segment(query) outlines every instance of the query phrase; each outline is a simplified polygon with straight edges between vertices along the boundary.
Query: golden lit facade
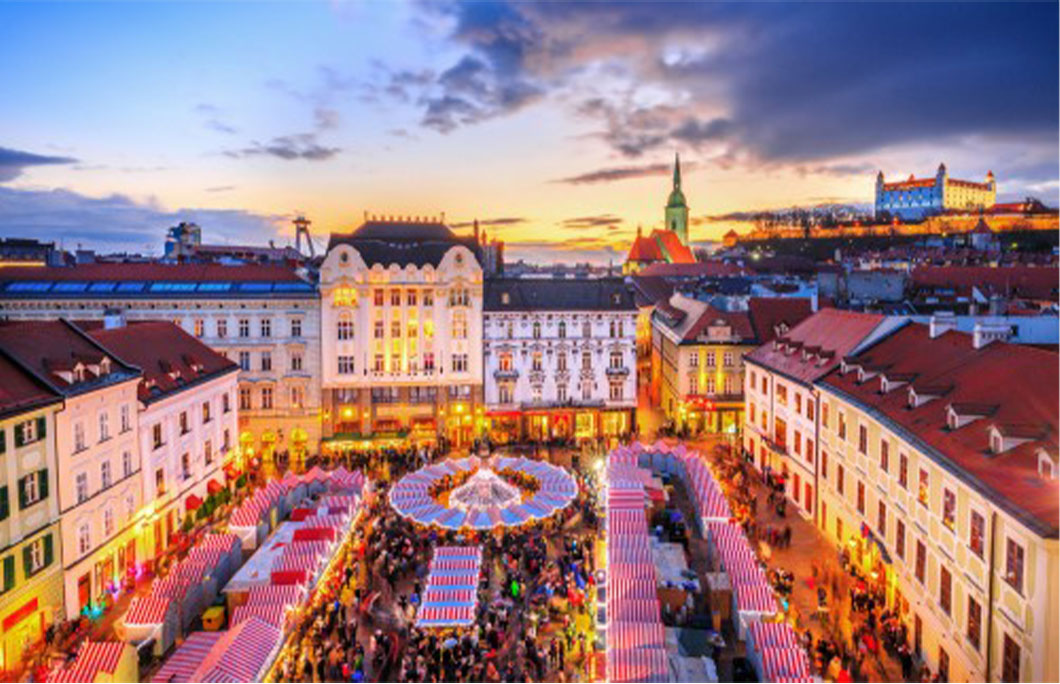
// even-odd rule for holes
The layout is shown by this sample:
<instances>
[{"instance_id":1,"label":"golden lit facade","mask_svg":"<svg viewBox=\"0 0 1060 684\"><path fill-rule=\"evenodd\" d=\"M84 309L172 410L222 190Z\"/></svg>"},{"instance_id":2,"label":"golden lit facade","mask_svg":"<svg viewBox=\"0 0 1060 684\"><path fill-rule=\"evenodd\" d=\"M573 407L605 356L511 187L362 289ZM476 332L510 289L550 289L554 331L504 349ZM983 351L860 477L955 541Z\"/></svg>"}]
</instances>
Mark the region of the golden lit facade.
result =
<instances>
[{"instance_id":1,"label":"golden lit facade","mask_svg":"<svg viewBox=\"0 0 1060 684\"><path fill-rule=\"evenodd\" d=\"M482 316L483 274L477 242L456 237L441 223L369 222L350 235L333 235L320 276L322 420L326 450L353 449L383 443L432 442L444 439L454 446L466 446L485 429L482 396Z\"/></svg>"}]
</instances>

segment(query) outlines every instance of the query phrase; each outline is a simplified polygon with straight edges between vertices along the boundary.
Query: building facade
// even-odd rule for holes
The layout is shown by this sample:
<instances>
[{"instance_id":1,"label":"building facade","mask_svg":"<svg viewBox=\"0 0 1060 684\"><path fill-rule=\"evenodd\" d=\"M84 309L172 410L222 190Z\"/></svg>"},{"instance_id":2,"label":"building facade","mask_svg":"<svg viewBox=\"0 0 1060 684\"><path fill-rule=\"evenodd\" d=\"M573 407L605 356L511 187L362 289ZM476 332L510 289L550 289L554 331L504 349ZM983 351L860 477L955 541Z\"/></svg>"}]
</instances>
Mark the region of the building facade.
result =
<instances>
[{"instance_id":1,"label":"building facade","mask_svg":"<svg viewBox=\"0 0 1060 684\"><path fill-rule=\"evenodd\" d=\"M138 542L137 561L147 563L155 562L170 545L173 536L185 518L194 515L207 498L225 486L225 466L240 467L235 458L238 433L238 366L172 323L161 321L95 327L87 332L93 339L121 360L144 370L137 392L137 445L142 474L142 500L147 503L137 514Z\"/></svg>"},{"instance_id":2,"label":"building facade","mask_svg":"<svg viewBox=\"0 0 1060 684\"><path fill-rule=\"evenodd\" d=\"M840 364L842 358L864 345L887 334L905 321L877 315L826 308L818 312L767 344L757 348L747 355L744 394L745 409L742 436L744 454L760 472L770 471L783 479L786 493L801 515L812 519L816 510L818 485L817 478L817 446L819 442L820 401L815 382Z\"/></svg>"},{"instance_id":3,"label":"building facade","mask_svg":"<svg viewBox=\"0 0 1060 684\"><path fill-rule=\"evenodd\" d=\"M885 214L905 220L918 220L952 210L966 212L992 208L996 201L996 181L992 172L988 172L984 183L956 179L950 177L944 164L940 165L934 178L917 178L910 176L909 180L887 183L881 170L876 177L875 208L877 219Z\"/></svg>"},{"instance_id":4,"label":"building facade","mask_svg":"<svg viewBox=\"0 0 1060 684\"><path fill-rule=\"evenodd\" d=\"M1058 677L1057 628L1060 612L1058 585L1058 503L1057 394L1052 384L1032 381L1036 374L1054 375L1058 370L1056 353L998 342L986 342L957 331L932 331L930 327L913 323L847 359L818 383L822 395L820 455L821 508L817 518L823 532L853 551L853 557L883 585L889 602L910 628L912 647L946 681L1052 681Z\"/></svg>"},{"instance_id":5,"label":"building facade","mask_svg":"<svg viewBox=\"0 0 1060 684\"><path fill-rule=\"evenodd\" d=\"M0 483L0 566L2 573L0 588L0 671L13 670L22 660L27 649L44 640L48 626L63 618L63 574L59 551L60 542L59 511L56 482L55 416L62 404L61 398L12 361L0 354L0 385L3 389L0 405Z\"/></svg>"},{"instance_id":6,"label":"building facade","mask_svg":"<svg viewBox=\"0 0 1060 684\"><path fill-rule=\"evenodd\" d=\"M239 446L250 456L262 456L267 462L277 449L297 454L316 449L321 435L320 410L320 303L315 286L287 267L260 265L121 263L100 263L61 268L7 268L0 272L0 317L9 320L37 320L67 317L76 320L101 320L108 311L119 311L127 321L169 320L240 366L238 400L240 424Z\"/></svg>"},{"instance_id":7,"label":"building facade","mask_svg":"<svg viewBox=\"0 0 1060 684\"><path fill-rule=\"evenodd\" d=\"M122 588L137 559L136 516L142 505L137 427L136 397L142 371L114 357L75 325L62 319L50 321L30 321L0 326L0 348L13 361L62 398L63 403L55 418L56 488L58 495L66 618L104 608Z\"/></svg>"},{"instance_id":8,"label":"building facade","mask_svg":"<svg viewBox=\"0 0 1060 684\"><path fill-rule=\"evenodd\" d=\"M351 234L333 234L320 272L323 421L323 435L329 449L346 449L383 440L437 441L440 437L457 446L466 446L484 430L482 390L482 320L483 274L480 245L474 237L458 237L440 221L370 220Z\"/></svg>"},{"instance_id":9,"label":"building facade","mask_svg":"<svg viewBox=\"0 0 1060 684\"><path fill-rule=\"evenodd\" d=\"M720 310L709 303L676 293L668 301L657 304L653 317L652 379L649 390L653 402L662 408L667 418L678 431L737 434L743 422L744 406L744 355L779 333L783 333L812 313L810 300L791 298L750 298L746 310Z\"/></svg>"},{"instance_id":10,"label":"building facade","mask_svg":"<svg viewBox=\"0 0 1060 684\"><path fill-rule=\"evenodd\" d=\"M496 279L487 281L484 310L483 347L488 435L498 442L529 440L617 438L634 432L637 398L636 326L637 310L632 293L619 278L579 280L549 279Z\"/></svg>"},{"instance_id":11,"label":"building facade","mask_svg":"<svg viewBox=\"0 0 1060 684\"><path fill-rule=\"evenodd\" d=\"M952 326L914 324L903 319L825 310L748 356L744 449L759 468L765 465L784 477L787 497L853 560L907 626L910 646L945 681L1049 681L1057 677L1058 587L1057 516L1059 509L1056 388L1029 380L1036 374L1057 372L1056 354L957 332Z\"/></svg>"}]
</instances>

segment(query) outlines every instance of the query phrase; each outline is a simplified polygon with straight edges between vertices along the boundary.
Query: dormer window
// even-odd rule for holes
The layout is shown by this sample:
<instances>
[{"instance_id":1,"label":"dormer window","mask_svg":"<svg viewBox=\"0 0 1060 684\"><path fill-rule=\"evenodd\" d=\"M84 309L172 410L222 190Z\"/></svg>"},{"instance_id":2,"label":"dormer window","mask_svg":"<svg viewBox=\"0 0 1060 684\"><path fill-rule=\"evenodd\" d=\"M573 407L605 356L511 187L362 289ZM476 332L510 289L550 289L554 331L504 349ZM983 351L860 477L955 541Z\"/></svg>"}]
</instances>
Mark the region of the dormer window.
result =
<instances>
[{"instance_id":1,"label":"dormer window","mask_svg":"<svg viewBox=\"0 0 1060 684\"><path fill-rule=\"evenodd\" d=\"M960 426L960 418L951 406L947 413L947 427L951 430L957 430Z\"/></svg>"},{"instance_id":2,"label":"dormer window","mask_svg":"<svg viewBox=\"0 0 1060 684\"><path fill-rule=\"evenodd\" d=\"M1046 479L1052 480L1056 478L1056 474L1057 464L1046 450L1042 449L1038 453L1038 472L1040 476Z\"/></svg>"},{"instance_id":3,"label":"dormer window","mask_svg":"<svg viewBox=\"0 0 1060 684\"><path fill-rule=\"evenodd\" d=\"M990 432L990 449L993 454L1001 454L1004 450L1004 438L996 428L992 428Z\"/></svg>"},{"instance_id":4,"label":"dormer window","mask_svg":"<svg viewBox=\"0 0 1060 684\"><path fill-rule=\"evenodd\" d=\"M99 371L100 375L108 375L111 371L111 364L109 358L104 357L101 361L99 365Z\"/></svg>"}]
</instances>

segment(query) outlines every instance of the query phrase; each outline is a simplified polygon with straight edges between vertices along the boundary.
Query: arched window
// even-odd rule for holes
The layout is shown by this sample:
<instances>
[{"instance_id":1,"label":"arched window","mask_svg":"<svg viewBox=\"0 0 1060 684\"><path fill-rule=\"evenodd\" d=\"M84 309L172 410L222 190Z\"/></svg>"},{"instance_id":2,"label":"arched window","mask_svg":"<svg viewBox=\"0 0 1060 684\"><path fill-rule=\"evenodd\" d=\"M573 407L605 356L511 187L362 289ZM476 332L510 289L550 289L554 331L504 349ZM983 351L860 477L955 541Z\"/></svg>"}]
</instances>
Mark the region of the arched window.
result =
<instances>
[{"instance_id":1,"label":"arched window","mask_svg":"<svg viewBox=\"0 0 1060 684\"><path fill-rule=\"evenodd\" d=\"M566 338L566 322L562 320L558 324L558 336L561 340Z\"/></svg>"},{"instance_id":2,"label":"arched window","mask_svg":"<svg viewBox=\"0 0 1060 684\"><path fill-rule=\"evenodd\" d=\"M533 324L533 339L540 339L541 335L541 326L540 322L535 321Z\"/></svg>"}]
</instances>

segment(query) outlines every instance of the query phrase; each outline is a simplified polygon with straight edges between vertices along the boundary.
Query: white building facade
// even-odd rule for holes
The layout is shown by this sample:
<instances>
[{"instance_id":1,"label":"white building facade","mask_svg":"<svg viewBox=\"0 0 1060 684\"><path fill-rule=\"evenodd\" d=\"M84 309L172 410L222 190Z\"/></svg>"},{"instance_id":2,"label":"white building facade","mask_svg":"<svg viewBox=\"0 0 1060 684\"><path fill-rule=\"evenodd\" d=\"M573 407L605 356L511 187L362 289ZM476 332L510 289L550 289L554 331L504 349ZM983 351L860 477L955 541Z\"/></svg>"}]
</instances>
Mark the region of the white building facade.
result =
<instances>
[{"instance_id":1,"label":"white building facade","mask_svg":"<svg viewBox=\"0 0 1060 684\"><path fill-rule=\"evenodd\" d=\"M327 449L341 450L373 440L411 439L422 443L443 439L456 446L467 446L482 431L482 319L483 273L480 247L475 239L457 237L441 222L401 221L369 221L349 235L333 235L320 272L321 322L321 372L323 433Z\"/></svg>"},{"instance_id":2,"label":"white building facade","mask_svg":"<svg viewBox=\"0 0 1060 684\"><path fill-rule=\"evenodd\" d=\"M489 437L496 442L612 438L624 436L634 432L637 397L636 324L638 311L632 293L620 279L494 279L487 282L483 328L484 380Z\"/></svg>"}]
</instances>

